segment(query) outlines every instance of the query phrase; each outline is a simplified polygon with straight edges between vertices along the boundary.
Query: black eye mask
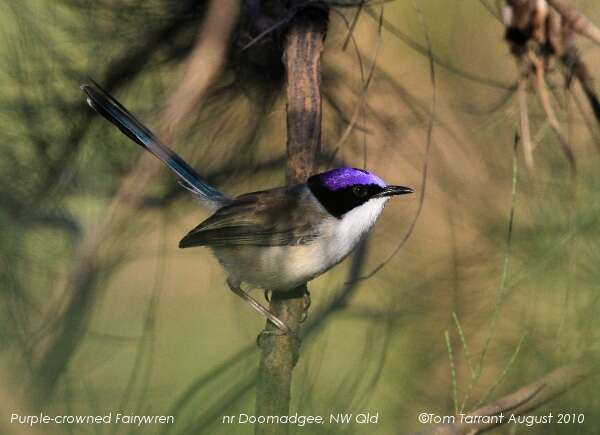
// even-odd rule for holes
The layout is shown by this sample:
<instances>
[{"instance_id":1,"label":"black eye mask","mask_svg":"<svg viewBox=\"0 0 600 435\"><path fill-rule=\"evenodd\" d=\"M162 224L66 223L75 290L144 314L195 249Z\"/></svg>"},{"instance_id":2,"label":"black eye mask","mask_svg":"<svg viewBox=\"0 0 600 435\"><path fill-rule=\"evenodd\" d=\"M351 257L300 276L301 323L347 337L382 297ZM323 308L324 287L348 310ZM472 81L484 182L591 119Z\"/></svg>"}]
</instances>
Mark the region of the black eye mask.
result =
<instances>
[{"instance_id":1,"label":"black eye mask","mask_svg":"<svg viewBox=\"0 0 600 435\"><path fill-rule=\"evenodd\" d=\"M341 218L345 214L355 208L363 204L376 195L380 194L384 189L376 184L360 185L355 185L340 189L334 191L330 190L321 183L318 178L312 178L308 180L308 185L311 191L323 206L329 213L337 218Z\"/></svg>"}]
</instances>

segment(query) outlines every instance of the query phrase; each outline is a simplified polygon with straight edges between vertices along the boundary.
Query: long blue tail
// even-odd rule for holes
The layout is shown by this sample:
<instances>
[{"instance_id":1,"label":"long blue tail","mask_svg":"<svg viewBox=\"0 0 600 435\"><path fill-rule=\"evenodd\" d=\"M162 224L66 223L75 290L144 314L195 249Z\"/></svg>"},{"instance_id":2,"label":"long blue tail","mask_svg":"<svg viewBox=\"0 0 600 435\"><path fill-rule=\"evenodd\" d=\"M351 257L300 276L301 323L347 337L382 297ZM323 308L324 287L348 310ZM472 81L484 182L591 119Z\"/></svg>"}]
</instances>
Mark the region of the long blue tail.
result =
<instances>
[{"instance_id":1,"label":"long blue tail","mask_svg":"<svg viewBox=\"0 0 600 435\"><path fill-rule=\"evenodd\" d=\"M87 102L91 107L121 130L124 134L150 152L168 166L180 179L182 185L196 195L199 200L208 208L215 210L230 202L229 199L203 179L179 156L164 144L130 112L115 99L94 82L93 85L84 84L79 87L87 96Z\"/></svg>"}]
</instances>

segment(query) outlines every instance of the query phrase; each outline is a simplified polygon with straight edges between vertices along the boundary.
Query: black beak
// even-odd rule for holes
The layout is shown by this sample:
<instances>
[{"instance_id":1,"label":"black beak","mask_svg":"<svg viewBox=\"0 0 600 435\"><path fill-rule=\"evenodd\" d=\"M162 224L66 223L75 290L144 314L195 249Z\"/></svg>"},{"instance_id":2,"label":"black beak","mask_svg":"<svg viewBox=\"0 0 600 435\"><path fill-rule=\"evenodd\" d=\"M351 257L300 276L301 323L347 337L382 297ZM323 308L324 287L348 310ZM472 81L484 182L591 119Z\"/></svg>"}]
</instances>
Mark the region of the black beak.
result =
<instances>
[{"instance_id":1,"label":"black beak","mask_svg":"<svg viewBox=\"0 0 600 435\"><path fill-rule=\"evenodd\" d=\"M414 193L413 189L408 187L400 186L389 185L384 188L383 191L376 195L378 197L387 197L396 195L400 195Z\"/></svg>"}]
</instances>

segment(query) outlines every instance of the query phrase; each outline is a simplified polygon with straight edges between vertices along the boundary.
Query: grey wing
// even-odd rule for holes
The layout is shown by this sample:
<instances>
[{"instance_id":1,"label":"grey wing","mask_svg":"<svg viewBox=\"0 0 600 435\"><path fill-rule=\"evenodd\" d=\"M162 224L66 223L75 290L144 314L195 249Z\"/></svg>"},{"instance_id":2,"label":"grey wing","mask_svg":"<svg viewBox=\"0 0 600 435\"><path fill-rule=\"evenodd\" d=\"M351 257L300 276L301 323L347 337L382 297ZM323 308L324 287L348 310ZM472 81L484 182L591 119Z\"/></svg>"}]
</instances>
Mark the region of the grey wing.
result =
<instances>
[{"instance_id":1,"label":"grey wing","mask_svg":"<svg viewBox=\"0 0 600 435\"><path fill-rule=\"evenodd\" d=\"M246 194L236 198L232 203L223 207L187 234L179 243L180 248L208 245L209 246L232 246L243 245L266 246L298 245L312 243L318 236L319 224L325 216L324 212L316 203L311 193L303 186L288 188L283 188Z\"/></svg>"}]
</instances>

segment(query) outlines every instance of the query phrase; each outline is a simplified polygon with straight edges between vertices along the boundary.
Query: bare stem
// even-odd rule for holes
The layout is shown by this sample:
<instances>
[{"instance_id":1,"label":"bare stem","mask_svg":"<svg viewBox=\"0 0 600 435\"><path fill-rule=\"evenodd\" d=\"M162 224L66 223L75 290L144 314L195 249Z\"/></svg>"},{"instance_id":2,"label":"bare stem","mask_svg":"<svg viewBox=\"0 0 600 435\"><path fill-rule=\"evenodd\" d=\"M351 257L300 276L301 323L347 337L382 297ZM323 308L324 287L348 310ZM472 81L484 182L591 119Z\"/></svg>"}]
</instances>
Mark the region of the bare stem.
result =
<instances>
[{"instance_id":1,"label":"bare stem","mask_svg":"<svg viewBox=\"0 0 600 435\"><path fill-rule=\"evenodd\" d=\"M320 62L327 25L328 13L323 4L301 10L291 21L284 47L284 61L287 73L287 154L286 183L293 184L304 182L313 171L317 152L320 146L321 132L322 105L320 87ZM274 335L261 339L262 353L259 368L257 387L256 415L288 415L291 393L292 372L297 360L300 344L297 339L288 335ZM271 311L287 324L293 330L298 330L304 307L303 297L307 290L306 284L286 292L274 292L270 305ZM257 424L254 431L258 435L273 435L286 434L290 431L287 424ZM274 326L267 321L266 330L275 330Z\"/></svg>"}]
</instances>

